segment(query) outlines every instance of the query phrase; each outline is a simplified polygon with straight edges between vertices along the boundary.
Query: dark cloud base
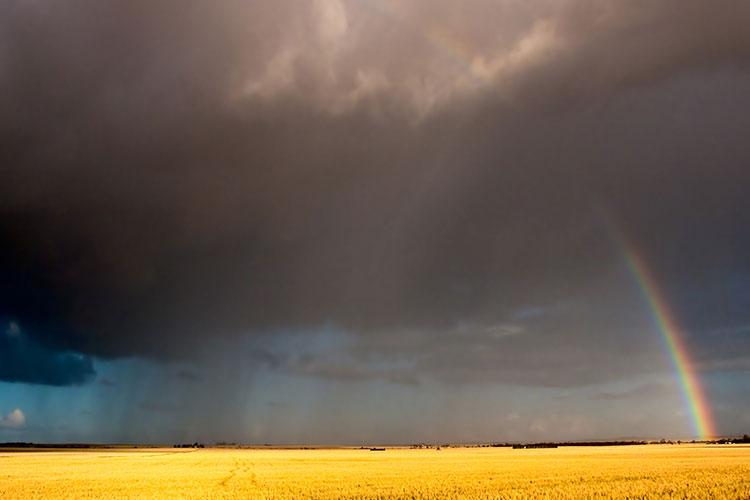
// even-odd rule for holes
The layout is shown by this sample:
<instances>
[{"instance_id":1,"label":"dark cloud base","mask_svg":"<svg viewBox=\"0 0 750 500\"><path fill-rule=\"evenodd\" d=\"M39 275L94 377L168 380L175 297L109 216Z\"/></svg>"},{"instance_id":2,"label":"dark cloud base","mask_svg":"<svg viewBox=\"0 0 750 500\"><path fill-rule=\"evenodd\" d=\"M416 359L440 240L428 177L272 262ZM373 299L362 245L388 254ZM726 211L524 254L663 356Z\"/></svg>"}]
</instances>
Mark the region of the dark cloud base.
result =
<instances>
[{"instance_id":1,"label":"dark cloud base","mask_svg":"<svg viewBox=\"0 0 750 500\"><path fill-rule=\"evenodd\" d=\"M96 375L92 360L89 356L76 353L61 351L56 351L28 337L18 330L17 324L12 323L8 331L0 333L0 380L10 382L18 382L56 386L79 385L92 381Z\"/></svg>"}]
</instances>

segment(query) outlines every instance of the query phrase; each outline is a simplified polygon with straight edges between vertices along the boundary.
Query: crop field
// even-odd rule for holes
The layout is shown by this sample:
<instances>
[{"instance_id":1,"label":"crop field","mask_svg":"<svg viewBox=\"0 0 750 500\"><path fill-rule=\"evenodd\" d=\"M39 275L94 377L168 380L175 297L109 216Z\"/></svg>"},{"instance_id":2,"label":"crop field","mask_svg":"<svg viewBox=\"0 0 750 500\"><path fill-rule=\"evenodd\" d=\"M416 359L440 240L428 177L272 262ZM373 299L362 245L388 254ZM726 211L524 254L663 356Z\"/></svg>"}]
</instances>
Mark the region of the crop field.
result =
<instances>
[{"instance_id":1,"label":"crop field","mask_svg":"<svg viewBox=\"0 0 750 500\"><path fill-rule=\"evenodd\" d=\"M378 452L354 449L281 450L271 449L145 449L0 452L0 498L403 498L548 498L589 497L670 498L750 498L750 447L738 445L711 446L682 444L609 447L563 447L555 449L468 448L418 449L390 449Z\"/></svg>"}]
</instances>

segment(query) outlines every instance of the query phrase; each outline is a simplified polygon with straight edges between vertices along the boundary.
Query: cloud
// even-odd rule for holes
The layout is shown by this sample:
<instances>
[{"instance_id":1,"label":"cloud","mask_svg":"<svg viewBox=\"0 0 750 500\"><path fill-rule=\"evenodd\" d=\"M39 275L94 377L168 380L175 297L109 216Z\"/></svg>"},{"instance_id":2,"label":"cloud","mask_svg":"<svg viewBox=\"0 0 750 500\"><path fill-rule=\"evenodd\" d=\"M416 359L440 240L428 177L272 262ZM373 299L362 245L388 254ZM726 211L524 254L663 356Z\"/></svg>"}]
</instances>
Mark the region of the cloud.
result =
<instances>
[{"instance_id":1,"label":"cloud","mask_svg":"<svg viewBox=\"0 0 750 500\"><path fill-rule=\"evenodd\" d=\"M180 369L176 374L177 377L182 380L191 383L195 383L203 381L203 377L197 373L193 371L185 369Z\"/></svg>"},{"instance_id":2,"label":"cloud","mask_svg":"<svg viewBox=\"0 0 750 500\"><path fill-rule=\"evenodd\" d=\"M669 394L674 394L676 390L674 383L645 383L627 390L617 392L607 391L598 392L592 396L592 399L599 400L605 400L609 401L620 400L662 397Z\"/></svg>"},{"instance_id":3,"label":"cloud","mask_svg":"<svg viewBox=\"0 0 750 500\"><path fill-rule=\"evenodd\" d=\"M302 95L318 108L335 114L383 102L382 97L422 117L483 92L509 99L557 101L652 82L697 67L709 67L738 59L750 50L740 13L748 14L748 5L736 0L713 3L697 0L686 2L666 1L638 7L615 1L594 2L586 0L526 2L522 5L499 2L482 2L468 11L446 1L398 3L386 2L363 2L320 1L278 21L287 27L274 40L260 75L252 70L245 86L246 97L286 99Z\"/></svg>"},{"instance_id":4,"label":"cloud","mask_svg":"<svg viewBox=\"0 0 750 500\"><path fill-rule=\"evenodd\" d=\"M372 362L358 361L345 356L341 357L336 355L319 358L309 355L303 355L292 359L280 369L289 373L300 376L313 377L343 382L353 382L382 380L393 383L405 385L415 385L419 383L419 374L407 366L394 365L386 361Z\"/></svg>"},{"instance_id":5,"label":"cloud","mask_svg":"<svg viewBox=\"0 0 750 500\"><path fill-rule=\"evenodd\" d=\"M4 416L0 415L0 428L8 428L15 429L23 427L25 425L26 419L24 414L21 409L17 408Z\"/></svg>"},{"instance_id":6,"label":"cloud","mask_svg":"<svg viewBox=\"0 0 750 500\"><path fill-rule=\"evenodd\" d=\"M668 1L643 4L585 1L475 2L469 7L450 2L227 2L219 4L132 1L125 4L75 2L20 2L0 6L1 164L5 166L0 201L0 316L16 320L20 334L0 338L0 379L58 385L82 383L94 377L93 358L145 357L161 361L197 359L210 347L248 338L253 365L331 379L421 380L424 376L448 383L504 383L556 386L588 384L663 368L664 356L642 300L596 212L604 204L658 274L698 357L706 363L750 348L739 334L715 343L708 330L747 321L750 248L746 167L750 158L746 140L750 49L747 2ZM348 340L329 354L311 350L316 332L330 324ZM700 289L700 301L678 292Z\"/></svg>"},{"instance_id":7,"label":"cloud","mask_svg":"<svg viewBox=\"0 0 750 500\"><path fill-rule=\"evenodd\" d=\"M20 336L21 332L19 325L14 321L10 321L6 330L6 335L9 337L16 337Z\"/></svg>"},{"instance_id":8,"label":"cloud","mask_svg":"<svg viewBox=\"0 0 750 500\"><path fill-rule=\"evenodd\" d=\"M149 412L166 413L183 413L186 409L187 405L183 403L178 403L161 400L157 401L153 400L149 400L139 403L138 409Z\"/></svg>"},{"instance_id":9,"label":"cloud","mask_svg":"<svg viewBox=\"0 0 750 500\"><path fill-rule=\"evenodd\" d=\"M20 327L15 334L0 337L0 380L6 381L58 386L83 384L94 379L96 374L91 357L79 353L54 350L21 333Z\"/></svg>"}]
</instances>

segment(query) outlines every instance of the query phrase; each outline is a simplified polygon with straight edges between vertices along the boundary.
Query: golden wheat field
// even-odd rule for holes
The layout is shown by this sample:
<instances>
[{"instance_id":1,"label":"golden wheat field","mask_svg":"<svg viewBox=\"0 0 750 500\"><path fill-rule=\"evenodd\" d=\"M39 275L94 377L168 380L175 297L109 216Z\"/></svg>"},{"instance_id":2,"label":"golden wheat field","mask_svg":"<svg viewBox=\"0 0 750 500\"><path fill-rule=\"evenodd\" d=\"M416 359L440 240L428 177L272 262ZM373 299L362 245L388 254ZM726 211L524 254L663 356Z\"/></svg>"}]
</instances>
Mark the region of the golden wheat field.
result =
<instances>
[{"instance_id":1,"label":"golden wheat field","mask_svg":"<svg viewBox=\"0 0 750 500\"><path fill-rule=\"evenodd\" d=\"M564 498L577 497L682 498L750 498L750 447L735 445L716 446L683 444L610 447L565 447L554 449L467 448L421 449L391 449L381 452L353 449L281 450L202 449L196 450L153 449L11 452L0 453L0 498L389 498Z\"/></svg>"}]
</instances>

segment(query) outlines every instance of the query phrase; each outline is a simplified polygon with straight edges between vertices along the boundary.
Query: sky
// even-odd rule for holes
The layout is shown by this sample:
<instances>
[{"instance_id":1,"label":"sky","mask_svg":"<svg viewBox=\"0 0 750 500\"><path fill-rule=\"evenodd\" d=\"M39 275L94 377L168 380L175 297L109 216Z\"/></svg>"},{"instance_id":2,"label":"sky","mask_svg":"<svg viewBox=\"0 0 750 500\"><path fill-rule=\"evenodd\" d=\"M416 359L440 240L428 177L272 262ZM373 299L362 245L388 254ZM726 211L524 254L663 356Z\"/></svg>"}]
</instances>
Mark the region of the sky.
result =
<instances>
[{"instance_id":1,"label":"sky","mask_svg":"<svg viewBox=\"0 0 750 500\"><path fill-rule=\"evenodd\" d=\"M742 434L750 430L750 113L750 3L742 0L478 0L467 3L442 0L134 1L125 2L18 0L0 4L0 388L0 441L165 443L201 441L326 444L521 441L698 437L649 295L628 263L630 251L646 263L675 327L690 371L701 385L718 435Z\"/></svg>"}]
</instances>

